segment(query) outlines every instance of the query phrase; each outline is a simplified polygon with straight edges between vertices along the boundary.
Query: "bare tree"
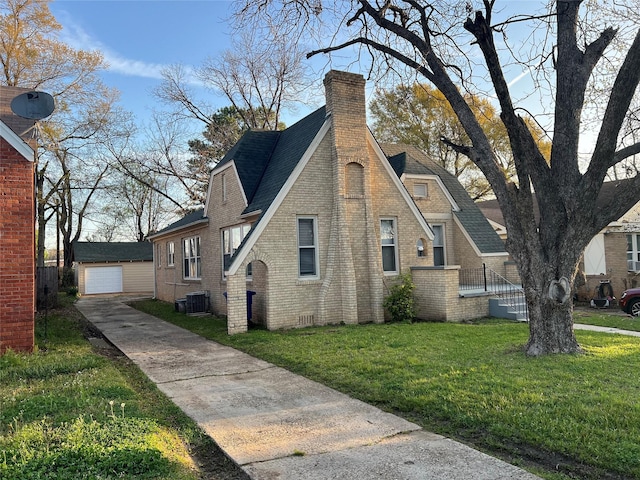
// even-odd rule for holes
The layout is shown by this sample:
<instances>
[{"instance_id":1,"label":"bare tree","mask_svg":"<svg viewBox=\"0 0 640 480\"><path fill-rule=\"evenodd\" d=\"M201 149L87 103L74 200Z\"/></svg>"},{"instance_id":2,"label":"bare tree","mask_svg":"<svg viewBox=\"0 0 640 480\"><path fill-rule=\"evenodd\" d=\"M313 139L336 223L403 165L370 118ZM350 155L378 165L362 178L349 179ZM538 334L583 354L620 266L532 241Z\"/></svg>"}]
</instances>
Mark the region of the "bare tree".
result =
<instances>
[{"instance_id":1,"label":"bare tree","mask_svg":"<svg viewBox=\"0 0 640 480\"><path fill-rule=\"evenodd\" d=\"M345 16L333 18L334 42L314 51L310 55L360 47L370 54L376 70L410 71L439 89L451 105L469 138L469 142L462 144L442 139L452 148L470 158L487 178L500 204L508 231L507 248L518 266L530 313L530 334L526 349L528 355L579 352L580 348L573 331L572 287L584 248L595 234L632 207L640 198L640 176L636 173L630 189L621 192L607 205L595 204L607 172L640 151L640 142L622 144L625 121L634 121L632 103L640 78L640 34L636 23L620 21L617 29L596 21L600 12L594 5L578 0L562 0L552 3L548 12L532 12L498 21L500 11L497 0L484 0L478 4L450 1L387 0L377 1L359 1L330 3ZM553 111L551 163L544 158L522 116L505 74L514 65L531 69L538 78L551 81L547 90L536 89ZM475 86L478 93L491 93L498 101L501 118L507 132L516 169L517 183L505 177L487 135L463 94ZM272 20L280 10L303 12L300 24L322 26L325 14L322 2L305 0L249 2L239 4L239 21L260 21L267 14ZM582 169L579 145L583 115L589 111L590 85L600 73L612 73L611 86L595 97L598 124L594 147ZM509 44L509 32L521 40L525 31L530 34L519 47ZM534 202L539 205L540 221L534 217ZM609 72L597 71L603 64L608 64ZM625 46L613 50L614 40ZM634 16L633 7L628 7L626 13Z\"/></svg>"},{"instance_id":2,"label":"bare tree","mask_svg":"<svg viewBox=\"0 0 640 480\"><path fill-rule=\"evenodd\" d=\"M43 90L52 94L56 102L56 109L53 115L38 124L38 159L36 167L36 185L38 233L37 246L37 264L44 265L46 225L57 210L65 248L65 266L71 267L71 242L81 234L83 217L93 197L92 191L98 188L106 169L106 164L91 168L87 165L97 158L96 151L104 143L105 135L128 135L120 129L118 133L111 122L123 116L115 106L118 99L117 92L104 86L95 73L106 67L100 53L74 49L58 40L57 35L61 28L49 10L49 0L0 0L0 64L2 68L0 84Z\"/></svg>"}]
</instances>

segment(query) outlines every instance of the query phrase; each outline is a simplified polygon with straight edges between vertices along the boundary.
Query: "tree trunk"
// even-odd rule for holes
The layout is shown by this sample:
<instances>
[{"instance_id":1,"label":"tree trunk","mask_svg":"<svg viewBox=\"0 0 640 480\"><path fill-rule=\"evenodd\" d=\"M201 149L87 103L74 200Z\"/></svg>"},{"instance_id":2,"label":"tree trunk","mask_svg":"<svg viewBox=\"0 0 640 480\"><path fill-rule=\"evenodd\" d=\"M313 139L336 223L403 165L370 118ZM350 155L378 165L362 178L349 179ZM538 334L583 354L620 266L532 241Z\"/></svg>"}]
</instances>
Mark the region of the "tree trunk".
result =
<instances>
[{"instance_id":1,"label":"tree trunk","mask_svg":"<svg viewBox=\"0 0 640 480\"><path fill-rule=\"evenodd\" d=\"M535 356L563 353L580 353L582 350L575 337L573 329L573 285L583 249L581 245L587 242L574 236L568 242L567 237L572 235L566 233L560 226L556 231L565 233L561 237L575 248L559 250L553 247L541 245L539 249L529 248L539 244L540 237L524 242L507 241L508 246L518 266L529 310L529 339L525 349L526 355Z\"/></svg>"},{"instance_id":2,"label":"tree trunk","mask_svg":"<svg viewBox=\"0 0 640 480\"><path fill-rule=\"evenodd\" d=\"M538 302L527 299L529 311L529 327L530 333L528 342L525 348L526 355L535 356L562 353L580 353L581 349L575 337L573 329L573 307L571 299L563 303L559 303L555 300L550 299L547 295L540 295Z\"/></svg>"}]
</instances>

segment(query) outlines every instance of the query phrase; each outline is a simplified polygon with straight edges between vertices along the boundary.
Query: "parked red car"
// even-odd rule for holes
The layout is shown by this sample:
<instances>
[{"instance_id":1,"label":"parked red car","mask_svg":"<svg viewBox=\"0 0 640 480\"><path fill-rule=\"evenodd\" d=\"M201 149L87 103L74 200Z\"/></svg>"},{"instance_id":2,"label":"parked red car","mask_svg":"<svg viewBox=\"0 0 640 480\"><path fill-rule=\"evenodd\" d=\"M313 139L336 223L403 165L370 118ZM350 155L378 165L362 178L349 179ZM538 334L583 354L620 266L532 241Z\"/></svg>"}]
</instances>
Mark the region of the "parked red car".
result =
<instances>
[{"instance_id":1,"label":"parked red car","mask_svg":"<svg viewBox=\"0 0 640 480\"><path fill-rule=\"evenodd\" d=\"M640 287L632 288L624 291L619 301L620 308L625 312L631 315L636 317L640 317Z\"/></svg>"}]
</instances>

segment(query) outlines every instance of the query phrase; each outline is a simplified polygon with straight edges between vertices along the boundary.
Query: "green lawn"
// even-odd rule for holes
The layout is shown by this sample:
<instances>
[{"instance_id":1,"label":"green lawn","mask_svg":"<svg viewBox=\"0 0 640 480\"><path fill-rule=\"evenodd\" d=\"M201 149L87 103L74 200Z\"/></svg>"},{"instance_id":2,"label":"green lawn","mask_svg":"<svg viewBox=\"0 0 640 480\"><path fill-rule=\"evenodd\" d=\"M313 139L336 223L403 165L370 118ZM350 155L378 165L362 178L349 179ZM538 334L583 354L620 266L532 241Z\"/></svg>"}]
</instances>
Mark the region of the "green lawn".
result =
<instances>
[{"instance_id":1,"label":"green lawn","mask_svg":"<svg viewBox=\"0 0 640 480\"><path fill-rule=\"evenodd\" d=\"M526 358L521 351L529 333L526 324L489 321L472 324L425 323L319 327L275 332L252 330L247 334L227 337L225 323L212 317L191 317L174 312L172 305L153 300L133 305L221 343L232 346L404 417L432 431L456 438L523 466L544 465L545 471L533 470L547 478L640 478L640 339L636 338L582 331L576 332L585 354Z\"/></svg>"},{"instance_id":2,"label":"green lawn","mask_svg":"<svg viewBox=\"0 0 640 480\"><path fill-rule=\"evenodd\" d=\"M44 336L45 318L38 317L36 331L38 348L32 355L9 352L0 358L0 478L9 480L40 479L165 479L194 480L202 478L190 454L201 451L212 451L217 448L209 438L153 385L143 374L124 357L98 355L83 336L83 319L71 305L71 297L60 296L65 306L58 310L50 311L47 317L46 342ZM224 468L234 467L230 462Z\"/></svg>"},{"instance_id":3,"label":"green lawn","mask_svg":"<svg viewBox=\"0 0 640 480\"><path fill-rule=\"evenodd\" d=\"M609 327L633 331L640 331L640 318L626 315L616 307L611 310L594 310L591 312L577 311L574 315L574 322L579 323Z\"/></svg>"}]
</instances>

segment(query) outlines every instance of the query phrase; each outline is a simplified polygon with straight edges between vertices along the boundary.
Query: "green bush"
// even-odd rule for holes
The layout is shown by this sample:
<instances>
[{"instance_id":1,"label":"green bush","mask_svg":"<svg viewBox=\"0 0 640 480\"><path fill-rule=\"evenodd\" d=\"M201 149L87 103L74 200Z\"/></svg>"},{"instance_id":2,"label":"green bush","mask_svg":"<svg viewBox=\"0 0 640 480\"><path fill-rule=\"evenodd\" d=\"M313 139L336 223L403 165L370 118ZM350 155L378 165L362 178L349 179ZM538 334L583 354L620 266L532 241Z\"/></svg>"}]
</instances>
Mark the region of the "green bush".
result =
<instances>
[{"instance_id":1,"label":"green bush","mask_svg":"<svg viewBox=\"0 0 640 480\"><path fill-rule=\"evenodd\" d=\"M384 300L383 305L389 313L393 322L411 322L415 319L416 311L414 303L413 292L415 285L412 281L410 273L406 273L400 276L401 283L394 285L389 288L390 293Z\"/></svg>"}]
</instances>

